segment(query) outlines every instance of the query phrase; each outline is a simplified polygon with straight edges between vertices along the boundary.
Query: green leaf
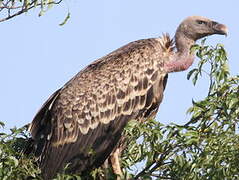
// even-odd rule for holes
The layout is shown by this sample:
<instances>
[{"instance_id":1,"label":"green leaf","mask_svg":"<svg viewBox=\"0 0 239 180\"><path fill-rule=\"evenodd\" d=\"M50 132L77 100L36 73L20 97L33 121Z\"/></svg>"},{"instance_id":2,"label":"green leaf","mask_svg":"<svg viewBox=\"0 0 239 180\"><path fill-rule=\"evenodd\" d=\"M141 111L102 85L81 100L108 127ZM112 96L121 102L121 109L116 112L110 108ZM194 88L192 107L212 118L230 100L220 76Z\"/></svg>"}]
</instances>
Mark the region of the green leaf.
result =
<instances>
[{"instance_id":1,"label":"green leaf","mask_svg":"<svg viewBox=\"0 0 239 180\"><path fill-rule=\"evenodd\" d=\"M43 9L41 9L39 14L37 15L40 17L44 15L45 14L45 10Z\"/></svg>"},{"instance_id":2,"label":"green leaf","mask_svg":"<svg viewBox=\"0 0 239 180\"><path fill-rule=\"evenodd\" d=\"M0 121L0 129L1 127L4 128L5 124L4 122Z\"/></svg>"},{"instance_id":3,"label":"green leaf","mask_svg":"<svg viewBox=\"0 0 239 180\"><path fill-rule=\"evenodd\" d=\"M63 22L58 25L62 26L66 24L66 23L70 18L70 13L69 11Z\"/></svg>"},{"instance_id":4,"label":"green leaf","mask_svg":"<svg viewBox=\"0 0 239 180\"><path fill-rule=\"evenodd\" d=\"M239 104L239 97L237 97L230 99L230 103L229 101L228 108L230 109L234 107L234 106Z\"/></svg>"},{"instance_id":5,"label":"green leaf","mask_svg":"<svg viewBox=\"0 0 239 180\"><path fill-rule=\"evenodd\" d=\"M48 0L47 5L47 10L51 9L53 6L54 0Z\"/></svg>"},{"instance_id":6,"label":"green leaf","mask_svg":"<svg viewBox=\"0 0 239 180\"><path fill-rule=\"evenodd\" d=\"M193 73L198 72L198 69L196 68L192 69L187 75L187 80L189 80L193 74Z\"/></svg>"},{"instance_id":7,"label":"green leaf","mask_svg":"<svg viewBox=\"0 0 239 180\"><path fill-rule=\"evenodd\" d=\"M196 72L192 80L194 86L195 86L198 79L198 76L199 72Z\"/></svg>"}]
</instances>

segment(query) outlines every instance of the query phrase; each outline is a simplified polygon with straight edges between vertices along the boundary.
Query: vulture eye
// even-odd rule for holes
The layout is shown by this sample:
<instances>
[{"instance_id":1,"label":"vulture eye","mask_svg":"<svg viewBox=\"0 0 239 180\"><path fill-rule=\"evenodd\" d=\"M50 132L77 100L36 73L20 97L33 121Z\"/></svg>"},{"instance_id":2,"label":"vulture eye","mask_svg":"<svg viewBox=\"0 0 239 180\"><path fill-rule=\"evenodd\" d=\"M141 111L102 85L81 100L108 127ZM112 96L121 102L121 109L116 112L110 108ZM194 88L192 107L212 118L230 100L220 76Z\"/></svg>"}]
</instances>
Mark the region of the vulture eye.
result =
<instances>
[{"instance_id":1,"label":"vulture eye","mask_svg":"<svg viewBox=\"0 0 239 180\"><path fill-rule=\"evenodd\" d=\"M197 23L200 24L206 24L206 22L205 21L197 20Z\"/></svg>"}]
</instances>

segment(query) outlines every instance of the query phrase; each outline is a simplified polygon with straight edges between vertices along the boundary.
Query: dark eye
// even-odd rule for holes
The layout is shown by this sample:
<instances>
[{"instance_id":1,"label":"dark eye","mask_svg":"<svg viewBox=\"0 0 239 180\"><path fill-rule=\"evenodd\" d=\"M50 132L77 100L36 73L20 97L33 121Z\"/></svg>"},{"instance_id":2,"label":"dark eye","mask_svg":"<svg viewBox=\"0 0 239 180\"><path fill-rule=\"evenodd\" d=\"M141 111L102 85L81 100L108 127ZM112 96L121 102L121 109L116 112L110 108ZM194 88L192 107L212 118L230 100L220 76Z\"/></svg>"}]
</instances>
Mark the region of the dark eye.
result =
<instances>
[{"instance_id":1,"label":"dark eye","mask_svg":"<svg viewBox=\"0 0 239 180\"><path fill-rule=\"evenodd\" d=\"M197 23L200 24L206 24L206 22L205 21L197 20Z\"/></svg>"}]
</instances>

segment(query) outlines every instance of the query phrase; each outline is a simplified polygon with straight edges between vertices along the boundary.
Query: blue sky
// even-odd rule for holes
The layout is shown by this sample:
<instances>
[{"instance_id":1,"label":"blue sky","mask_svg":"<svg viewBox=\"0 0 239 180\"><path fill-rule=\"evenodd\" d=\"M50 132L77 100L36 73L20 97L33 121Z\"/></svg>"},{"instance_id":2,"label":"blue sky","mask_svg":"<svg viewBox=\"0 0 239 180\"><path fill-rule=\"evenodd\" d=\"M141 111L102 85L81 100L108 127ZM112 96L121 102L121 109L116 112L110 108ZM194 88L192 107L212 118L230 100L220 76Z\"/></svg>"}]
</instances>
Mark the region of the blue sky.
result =
<instances>
[{"instance_id":1,"label":"blue sky","mask_svg":"<svg viewBox=\"0 0 239 180\"><path fill-rule=\"evenodd\" d=\"M0 80L1 84L0 93L0 121L4 121L8 128L15 126L19 127L30 122L40 107L53 92L62 86L79 71L94 60L103 56L128 42L144 38L157 37L167 31L172 37L178 25L186 16L197 15L205 16L227 25L229 29L229 34L227 38L223 36L213 36L207 39L207 44L214 45L218 43L224 44L228 53L230 69L233 75L238 74L239 60L239 48L238 44L239 30L238 11L239 1L235 0L228 1L208 0L193 1L191 0L171 1L151 0L88 0L86 1L74 0L64 2L59 6L55 6L40 18L36 15L40 12L36 9L6 22L0 23L1 31L1 41ZM157 119L165 124L171 122L182 123L187 121L186 111L191 105L192 98L198 100L206 95L208 86L206 79L204 79L195 87L186 79L187 71L183 72L170 74L163 102L160 107ZM63 21L68 9L71 13L71 17L68 23L62 27L57 25Z\"/></svg>"}]
</instances>

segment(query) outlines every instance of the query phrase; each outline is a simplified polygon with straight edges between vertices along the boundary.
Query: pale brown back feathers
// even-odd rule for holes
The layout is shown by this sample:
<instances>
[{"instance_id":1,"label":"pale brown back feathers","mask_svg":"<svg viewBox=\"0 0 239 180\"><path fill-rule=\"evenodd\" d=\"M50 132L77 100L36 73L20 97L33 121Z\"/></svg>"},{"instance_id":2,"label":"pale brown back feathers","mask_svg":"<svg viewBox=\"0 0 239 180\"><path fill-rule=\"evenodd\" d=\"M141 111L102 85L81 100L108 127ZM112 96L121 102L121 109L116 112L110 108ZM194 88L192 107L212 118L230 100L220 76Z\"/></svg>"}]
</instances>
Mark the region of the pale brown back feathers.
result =
<instances>
[{"instance_id":1,"label":"pale brown back feathers","mask_svg":"<svg viewBox=\"0 0 239 180\"><path fill-rule=\"evenodd\" d=\"M128 121L132 119L142 120L154 116L162 99L167 78L163 68L164 62L169 60L170 53L173 53L173 43L167 34L161 38L149 39L141 40L130 43L102 58L94 62L81 71L61 89L54 94L43 106L39 112L35 117L30 128L34 139L36 140L36 150L45 179L52 177L57 172L61 170L67 163L71 163L71 170L81 172L94 167L101 165L115 147L120 138L123 129ZM94 155L91 155L93 149Z\"/></svg>"}]
</instances>

